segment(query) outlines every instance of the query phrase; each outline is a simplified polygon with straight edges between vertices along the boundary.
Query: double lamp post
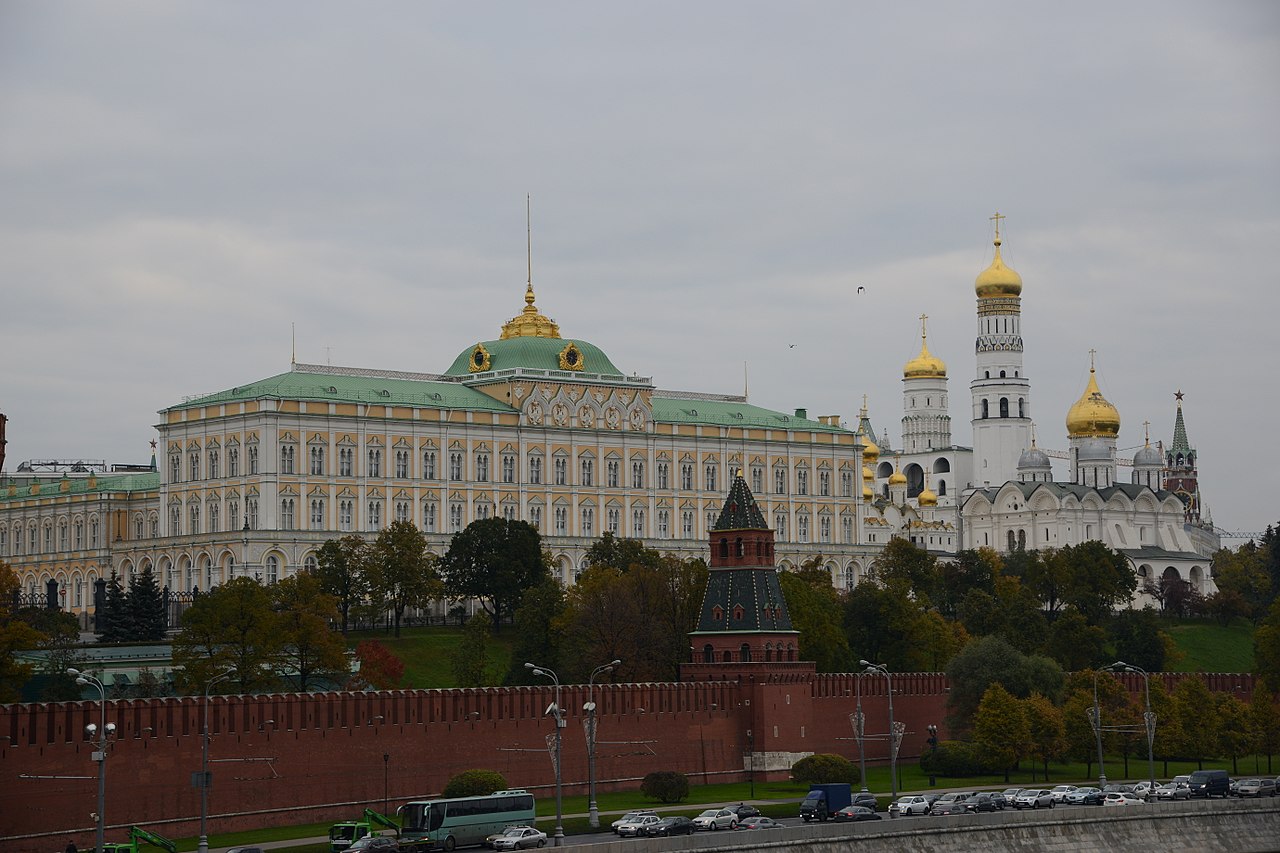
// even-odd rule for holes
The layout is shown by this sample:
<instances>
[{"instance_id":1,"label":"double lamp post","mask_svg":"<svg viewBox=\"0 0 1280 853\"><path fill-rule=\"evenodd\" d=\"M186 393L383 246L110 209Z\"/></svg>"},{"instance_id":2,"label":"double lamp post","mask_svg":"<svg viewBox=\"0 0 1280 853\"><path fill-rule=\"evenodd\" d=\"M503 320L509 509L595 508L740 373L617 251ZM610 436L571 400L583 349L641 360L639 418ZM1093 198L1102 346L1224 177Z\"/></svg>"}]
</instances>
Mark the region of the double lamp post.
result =
<instances>
[{"instance_id":1,"label":"double lamp post","mask_svg":"<svg viewBox=\"0 0 1280 853\"><path fill-rule=\"evenodd\" d=\"M104 850L105 818L106 760L109 747L116 732L116 724L106 722L106 695L105 686L99 678L74 668L67 668L67 674L74 677L77 685L94 687L99 694L100 723L96 725L92 723L86 725L85 730L89 740L95 748L91 757L98 765L98 783L96 821L96 850L100 851Z\"/></svg>"}]
</instances>

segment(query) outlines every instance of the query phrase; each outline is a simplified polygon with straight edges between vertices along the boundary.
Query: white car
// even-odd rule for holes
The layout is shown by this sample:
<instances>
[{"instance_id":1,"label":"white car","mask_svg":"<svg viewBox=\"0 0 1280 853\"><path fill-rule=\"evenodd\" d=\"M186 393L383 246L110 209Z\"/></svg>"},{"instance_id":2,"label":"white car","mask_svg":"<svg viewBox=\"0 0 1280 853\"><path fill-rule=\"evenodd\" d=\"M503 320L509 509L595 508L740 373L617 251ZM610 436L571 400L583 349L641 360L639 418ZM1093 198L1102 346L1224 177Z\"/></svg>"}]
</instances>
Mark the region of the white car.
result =
<instances>
[{"instance_id":1,"label":"white car","mask_svg":"<svg viewBox=\"0 0 1280 853\"><path fill-rule=\"evenodd\" d=\"M617 822L614 827L614 831L621 837L633 837L647 834L648 829L654 826L662 820L658 815L651 813L638 815L630 819Z\"/></svg>"},{"instance_id":2,"label":"white car","mask_svg":"<svg viewBox=\"0 0 1280 853\"><path fill-rule=\"evenodd\" d=\"M546 845L547 841L546 833L534 828L526 826L513 826L504 831L494 842L494 850L516 850L534 848L540 848Z\"/></svg>"},{"instance_id":3,"label":"white car","mask_svg":"<svg viewBox=\"0 0 1280 853\"><path fill-rule=\"evenodd\" d=\"M1014 799L1014 807L1018 809L1029 808L1035 809L1044 807L1053 808L1055 804L1051 791L1044 789L1025 789Z\"/></svg>"},{"instance_id":4,"label":"white car","mask_svg":"<svg viewBox=\"0 0 1280 853\"><path fill-rule=\"evenodd\" d=\"M1067 795L1073 791L1076 790L1077 786L1071 785L1058 785L1051 790L1051 794L1055 803L1062 803Z\"/></svg>"},{"instance_id":5,"label":"white car","mask_svg":"<svg viewBox=\"0 0 1280 853\"><path fill-rule=\"evenodd\" d=\"M1141 781L1134 784L1133 789L1134 794L1143 799L1147 799L1153 787L1151 781Z\"/></svg>"},{"instance_id":6,"label":"white car","mask_svg":"<svg viewBox=\"0 0 1280 853\"><path fill-rule=\"evenodd\" d=\"M888 811L890 818L906 815L926 815L929 811L929 803L926 797L918 795L909 795L901 797L889 806Z\"/></svg>"},{"instance_id":7,"label":"white car","mask_svg":"<svg viewBox=\"0 0 1280 853\"><path fill-rule=\"evenodd\" d=\"M1103 801L1103 806L1112 807L1120 807L1140 805L1145 804L1142 799L1130 792L1111 792L1106 795Z\"/></svg>"},{"instance_id":8,"label":"white car","mask_svg":"<svg viewBox=\"0 0 1280 853\"><path fill-rule=\"evenodd\" d=\"M655 815L654 810L633 810L626 813L611 824L611 828L614 833L618 833L619 826L626 822L631 821L643 815Z\"/></svg>"},{"instance_id":9,"label":"white car","mask_svg":"<svg viewBox=\"0 0 1280 853\"><path fill-rule=\"evenodd\" d=\"M736 829L738 822L737 815L733 810L723 808L705 810L692 820L696 829L703 830Z\"/></svg>"}]
</instances>

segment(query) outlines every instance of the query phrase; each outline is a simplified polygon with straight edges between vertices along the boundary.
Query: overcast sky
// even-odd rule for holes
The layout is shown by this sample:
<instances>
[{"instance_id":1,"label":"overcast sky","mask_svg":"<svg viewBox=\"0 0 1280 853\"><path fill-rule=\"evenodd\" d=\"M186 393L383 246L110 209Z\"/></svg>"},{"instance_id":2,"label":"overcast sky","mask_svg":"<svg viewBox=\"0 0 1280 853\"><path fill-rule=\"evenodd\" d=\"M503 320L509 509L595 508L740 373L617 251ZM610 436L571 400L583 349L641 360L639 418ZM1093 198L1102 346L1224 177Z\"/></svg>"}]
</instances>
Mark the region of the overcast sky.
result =
<instances>
[{"instance_id":1,"label":"overcast sky","mask_svg":"<svg viewBox=\"0 0 1280 853\"><path fill-rule=\"evenodd\" d=\"M0 14L0 410L9 416L8 470L33 457L145 462L160 408L288 370L294 323L298 361L437 373L521 309L526 273L525 193L533 195L533 280L540 308L559 322L563 336L594 342L624 371L652 377L660 388L740 394L746 360L751 403L854 419L866 393L874 425L900 447L903 364L919 352L918 315L929 314L930 349L948 363L955 442L970 444L968 383L974 376L975 276L991 262L991 213L1004 213L1004 260L1022 274L1025 364L1041 446L1066 449L1065 414L1087 385L1090 349L1097 349L1099 386L1122 413L1121 449L1172 438L1178 388L1207 503L1220 528L1253 531L1279 520L1276 455L1280 216L1280 6L1269 2L878 3L828 2L463 3L1 2Z\"/></svg>"}]
</instances>

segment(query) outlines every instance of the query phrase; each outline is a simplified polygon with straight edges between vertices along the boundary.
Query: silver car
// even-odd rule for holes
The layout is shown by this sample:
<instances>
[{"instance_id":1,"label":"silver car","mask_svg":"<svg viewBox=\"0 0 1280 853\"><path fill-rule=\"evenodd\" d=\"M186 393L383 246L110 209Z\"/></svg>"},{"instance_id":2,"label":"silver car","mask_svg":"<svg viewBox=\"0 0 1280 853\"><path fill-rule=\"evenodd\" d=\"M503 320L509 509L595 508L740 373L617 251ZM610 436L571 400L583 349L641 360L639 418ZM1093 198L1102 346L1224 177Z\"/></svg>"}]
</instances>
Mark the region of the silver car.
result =
<instances>
[{"instance_id":1,"label":"silver car","mask_svg":"<svg viewBox=\"0 0 1280 853\"><path fill-rule=\"evenodd\" d=\"M1055 804L1052 791L1044 789L1024 789L1014 800L1014 807L1018 809L1029 808L1035 809L1042 808L1053 808Z\"/></svg>"},{"instance_id":2,"label":"silver car","mask_svg":"<svg viewBox=\"0 0 1280 853\"><path fill-rule=\"evenodd\" d=\"M901 797L889 806L888 811L890 818L913 815L926 815L930 809L930 805L926 797L919 795L908 795Z\"/></svg>"},{"instance_id":3,"label":"silver car","mask_svg":"<svg viewBox=\"0 0 1280 853\"><path fill-rule=\"evenodd\" d=\"M1184 782L1170 782L1158 786L1155 790L1155 798L1158 800L1190 800L1190 789L1188 784Z\"/></svg>"},{"instance_id":4,"label":"silver car","mask_svg":"<svg viewBox=\"0 0 1280 853\"><path fill-rule=\"evenodd\" d=\"M1277 781L1273 778L1247 778L1238 784L1236 792L1238 797L1257 797L1268 796L1275 797L1277 793Z\"/></svg>"},{"instance_id":5,"label":"silver car","mask_svg":"<svg viewBox=\"0 0 1280 853\"><path fill-rule=\"evenodd\" d=\"M736 811L725 808L719 809L707 809L693 819L694 826L699 830L737 829L738 820Z\"/></svg>"}]
</instances>

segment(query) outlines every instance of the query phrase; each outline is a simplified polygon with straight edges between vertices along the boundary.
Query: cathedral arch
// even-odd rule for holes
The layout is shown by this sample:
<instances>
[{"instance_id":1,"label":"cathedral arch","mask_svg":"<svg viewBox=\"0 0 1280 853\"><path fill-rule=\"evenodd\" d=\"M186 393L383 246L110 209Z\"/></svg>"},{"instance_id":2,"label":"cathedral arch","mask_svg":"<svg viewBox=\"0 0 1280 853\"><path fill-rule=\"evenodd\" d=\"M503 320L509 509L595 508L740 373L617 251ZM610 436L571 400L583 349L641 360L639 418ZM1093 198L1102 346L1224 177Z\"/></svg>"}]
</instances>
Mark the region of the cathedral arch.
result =
<instances>
[{"instance_id":1,"label":"cathedral arch","mask_svg":"<svg viewBox=\"0 0 1280 853\"><path fill-rule=\"evenodd\" d=\"M999 414L1000 418L1009 418L1009 401L1007 397L1002 397L999 401Z\"/></svg>"},{"instance_id":2,"label":"cathedral arch","mask_svg":"<svg viewBox=\"0 0 1280 853\"><path fill-rule=\"evenodd\" d=\"M893 464L887 461L883 461L877 466L876 475L876 479L886 479L893 474Z\"/></svg>"},{"instance_id":3,"label":"cathedral arch","mask_svg":"<svg viewBox=\"0 0 1280 853\"><path fill-rule=\"evenodd\" d=\"M951 466L949 460L944 457L936 460L933 465L932 472L935 473L947 473L951 471Z\"/></svg>"},{"instance_id":4,"label":"cathedral arch","mask_svg":"<svg viewBox=\"0 0 1280 853\"><path fill-rule=\"evenodd\" d=\"M1018 532L1018 550L1026 550L1027 544L1026 529L1020 529Z\"/></svg>"},{"instance_id":5,"label":"cathedral arch","mask_svg":"<svg viewBox=\"0 0 1280 853\"><path fill-rule=\"evenodd\" d=\"M907 478L908 486L907 497L912 498L917 497L923 489L924 483L924 472L922 467L916 463L910 463L902 471Z\"/></svg>"}]
</instances>

